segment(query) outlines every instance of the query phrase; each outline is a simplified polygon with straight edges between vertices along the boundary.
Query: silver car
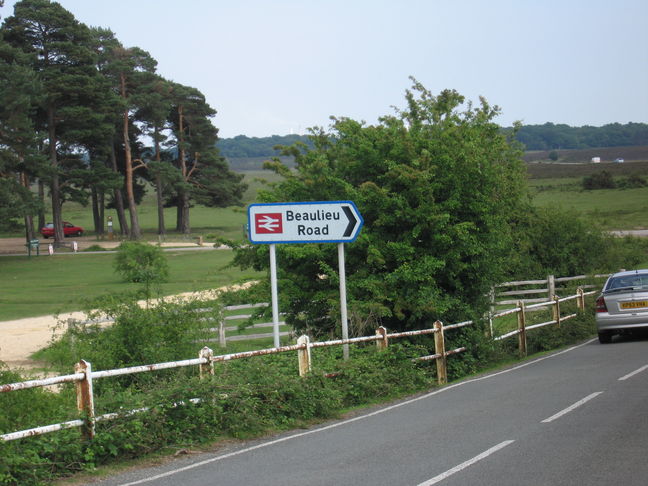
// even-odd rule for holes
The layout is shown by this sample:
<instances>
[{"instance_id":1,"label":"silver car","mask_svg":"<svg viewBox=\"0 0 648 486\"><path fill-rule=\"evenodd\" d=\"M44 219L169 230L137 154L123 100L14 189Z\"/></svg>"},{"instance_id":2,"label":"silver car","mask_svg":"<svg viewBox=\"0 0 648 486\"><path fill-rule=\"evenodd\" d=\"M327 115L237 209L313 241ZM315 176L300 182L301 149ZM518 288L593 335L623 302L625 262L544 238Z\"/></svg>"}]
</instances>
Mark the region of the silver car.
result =
<instances>
[{"instance_id":1,"label":"silver car","mask_svg":"<svg viewBox=\"0 0 648 486\"><path fill-rule=\"evenodd\" d=\"M613 334L622 333L635 329L648 328L648 269L641 269L616 273L610 276L604 286L601 294L596 301L596 319L598 331L598 338L601 343L607 343L611 342Z\"/></svg>"}]
</instances>

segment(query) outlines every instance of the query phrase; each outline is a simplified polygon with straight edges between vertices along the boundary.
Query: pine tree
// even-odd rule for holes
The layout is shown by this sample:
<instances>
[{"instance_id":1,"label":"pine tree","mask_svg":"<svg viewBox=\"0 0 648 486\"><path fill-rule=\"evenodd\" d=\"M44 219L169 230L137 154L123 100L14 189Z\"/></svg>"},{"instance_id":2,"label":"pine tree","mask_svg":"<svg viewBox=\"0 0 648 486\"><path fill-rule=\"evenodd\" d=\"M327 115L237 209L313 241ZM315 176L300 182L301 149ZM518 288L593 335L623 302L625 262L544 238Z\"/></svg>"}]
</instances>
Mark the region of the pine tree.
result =
<instances>
[{"instance_id":1,"label":"pine tree","mask_svg":"<svg viewBox=\"0 0 648 486\"><path fill-rule=\"evenodd\" d=\"M174 84L174 97L175 101L171 119L172 129L177 143L177 156L176 165L180 172L180 180L175 184L177 213L177 231L187 235L190 231L190 215L189 211L192 199L213 206L221 206L240 204L245 185L241 182L242 176L232 173L216 148L218 129L212 125L210 118L217 113L206 101L203 94L195 88Z\"/></svg>"},{"instance_id":2,"label":"pine tree","mask_svg":"<svg viewBox=\"0 0 648 486\"><path fill-rule=\"evenodd\" d=\"M9 45L27 54L30 67L35 71L42 86L44 95L36 121L36 128L47 133L47 153L49 164L47 179L50 189L55 236L55 243L60 243L64 238L62 224L62 208L63 200L61 186L65 181L66 173L60 156L61 152L71 147L85 144L92 135L93 127L102 121L103 115L94 109L101 84L95 66L95 55L92 49L92 37L89 29L75 19L73 15L58 4L43 0L24 0L14 5L14 15L6 19L2 29L4 38Z\"/></svg>"},{"instance_id":3,"label":"pine tree","mask_svg":"<svg viewBox=\"0 0 648 486\"><path fill-rule=\"evenodd\" d=\"M154 185L156 192L158 220L158 235L166 235L166 230L164 215L164 187L169 183L178 180L179 176L177 169L167 160L163 161L162 154L162 146L168 139L166 133L169 126L169 118L172 107L172 84L160 76L153 76L147 84L143 86L137 97L139 107L135 116L142 124L145 134L150 136L154 142L153 153L153 160L147 163L148 173Z\"/></svg>"}]
</instances>

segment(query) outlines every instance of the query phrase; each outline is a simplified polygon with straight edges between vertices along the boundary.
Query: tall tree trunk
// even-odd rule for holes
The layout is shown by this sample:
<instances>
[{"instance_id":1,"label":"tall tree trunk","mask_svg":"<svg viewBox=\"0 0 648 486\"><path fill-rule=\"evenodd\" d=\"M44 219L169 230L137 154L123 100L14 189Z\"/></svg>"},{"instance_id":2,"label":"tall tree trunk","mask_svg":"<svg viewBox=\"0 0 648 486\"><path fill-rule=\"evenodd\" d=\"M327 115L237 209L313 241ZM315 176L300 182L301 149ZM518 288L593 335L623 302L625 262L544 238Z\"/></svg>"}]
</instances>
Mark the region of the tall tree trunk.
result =
<instances>
[{"instance_id":1,"label":"tall tree trunk","mask_svg":"<svg viewBox=\"0 0 648 486\"><path fill-rule=\"evenodd\" d=\"M49 149L50 164L52 168L52 178L50 187L52 204L52 210L54 230L54 245L57 246L62 243L64 239L62 213L62 202L60 196L60 185L58 169L58 164L56 148L57 141L56 138L54 110L50 104L47 109Z\"/></svg>"},{"instance_id":2,"label":"tall tree trunk","mask_svg":"<svg viewBox=\"0 0 648 486\"><path fill-rule=\"evenodd\" d=\"M134 194L133 185L133 167L129 134L129 127L128 108L123 111L123 137L125 160L126 181L125 181L131 228L129 238L133 240L138 240L141 236L141 232L138 219L137 210ZM120 76L121 91L122 99L127 100L125 76L122 72Z\"/></svg>"},{"instance_id":3,"label":"tall tree trunk","mask_svg":"<svg viewBox=\"0 0 648 486\"><path fill-rule=\"evenodd\" d=\"M99 208L99 195L97 190L94 185L91 189L91 194L92 208L93 220L95 232L98 236L103 236L104 232L103 229L104 227Z\"/></svg>"},{"instance_id":4,"label":"tall tree trunk","mask_svg":"<svg viewBox=\"0 0 648 486\"><path fill-rule=\"evenodd\" d=\"M39 229L44 227L46 223L44 206L45 208L45 190L43 181L39 177L38 184L38 198L39 202L38 217L38 227Z\"/></svg>"},{"instance_id":5,"label":"tall tree trunk","mask_svg":"<svg viewBox=\"0 0 648 486\"><path fill-rule=\"evenodd\" d=\"M162 176L158 173L155 178L157 199L158 225L158 234L162 236L166 234L164 214L163 188L161 177Z\"/></svg>"},{"instance_id":6,"label":"tall tree trunk","mask_svg":"<svg viewBox=\"0 0 648 486\"><path fill-rule=\"evenodd\" d=\"M120 235L125 236L129 234L128 223L125 215L125 211L123 199L123 194L121 188L116 188L113 192L114 200L116 208L118 220L120 227ZM111 146L110 157L113 171L116 173L119 173L116 157L115 148L113 141L111 141Z\"/></svg>"},{"instance_id":7,"label":"tall tree trunk","mask_svg":"<svg viewBox=\"0 0 648 486\"><path fill-rule=\"evenodd\" d=\"M26 243L35 238L35 235L33 223L33 217L31 213L25 213L24 219L25 227ZM26 173L22 172L20 175L21 184L28 190L30 186L29 182L29 178Z\"/></svg>"},{"instance_id":8,"label":"tall tree trunk","mask_svg":"<svg viewBox=\"0 0 648 486\"><path fill-rule=\"evenodd\" d=\"M104 234L105 230L104 228L105 214L105 193L103 189L102 189L98 192L99 217L101 224L101 234Z\"/></svg>"},{"instance_id":9,"label":"tall tree trunk","mask_svg":"<svg viewBox=\"0 0 648 486\"><path fill-rule=\"evenodd\" d=\"M35 234L33 224L33 216L30 214L25 214L24 218L26 243L29 243L30 240L35 239Z\"/></svg>"},{"instance_id":10,"label":"tall tree trunk","mask_svg":"<svg viewBox=\"0 0 648 486\"><path fill-rule=\"evenodd\" d=\"M163 189L162 178L159 170L158 170L155 177L158 219L158 235L164 236L166 233L164 216ZM161 161L161 152L159 138L159 128L156 123L154 130L155 150L155 161L160 164Z\"/></svg>"},{"instance_id":11,"label":"tall tree trunk","mask_svg":"<svg viewBox=\"0 0 648 486\"><path fill-rule=\"evenodd\" d=\"M190 233L189 216L189 194L183 187L178 196L178 210L177 231L178 231L185 235ZM186 183L188 179L187 173L188 175L186 160L186 150L184 144L184 109L182 105L178 106L179 124L179 163L183 180Z\"/></svg>"},{"instance_id":12,"label":"tall tree trunk","mask_svg":"<svg viewBox=\"0 0 648 486\"><path fill-rule=\"evenodd\" d=\"M180 228L179 230L182 234L187 235L191 232L189 215L190 211L190 207L189 194L184 191L181 194L179 206L180 220Z\"/></svg>"}]
</instances>

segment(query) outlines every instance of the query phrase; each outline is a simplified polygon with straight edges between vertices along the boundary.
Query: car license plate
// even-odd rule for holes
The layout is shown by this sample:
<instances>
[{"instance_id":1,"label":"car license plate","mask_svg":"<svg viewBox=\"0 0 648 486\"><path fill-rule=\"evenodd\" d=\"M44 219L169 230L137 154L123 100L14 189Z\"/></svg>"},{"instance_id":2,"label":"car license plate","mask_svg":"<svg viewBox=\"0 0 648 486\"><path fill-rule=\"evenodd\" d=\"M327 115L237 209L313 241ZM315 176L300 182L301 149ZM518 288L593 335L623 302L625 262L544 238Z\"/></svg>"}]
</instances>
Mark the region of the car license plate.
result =
<instances>
[{"instance_id":1,"label":"car license plate","mask_svg":"<svg viewBox=\"0 0 648 486\"><path fill-rule=\"evenodd\" d=\"M624 302L620 304L621 309L635 309L648 307L648 301L635 301L633 302Z\"/></svg>"}]
</instances>

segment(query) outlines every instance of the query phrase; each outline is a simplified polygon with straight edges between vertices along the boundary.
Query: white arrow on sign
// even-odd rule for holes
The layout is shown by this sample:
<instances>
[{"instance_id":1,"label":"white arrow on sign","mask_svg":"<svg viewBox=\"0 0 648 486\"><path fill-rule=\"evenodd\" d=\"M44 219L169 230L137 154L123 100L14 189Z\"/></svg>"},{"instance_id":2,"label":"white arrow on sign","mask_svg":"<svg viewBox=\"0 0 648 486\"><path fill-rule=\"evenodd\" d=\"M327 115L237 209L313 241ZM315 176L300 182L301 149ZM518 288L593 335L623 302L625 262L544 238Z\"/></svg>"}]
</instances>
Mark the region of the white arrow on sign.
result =
<instances>
[{"instance_id":1,"label":"white arrow on sign","mask_svg":"<svg viewBox=\"0 0 648 486\"><path fill-rule=\"evenodd\" d=\"M248 206L248 224L250 241L255 244L272 243L321 243L325 242L336 243L352 242L356 239L364 222L355 204L351 201L323 201L319 202L302 202L255 204Z\"/></svg>"}]
</instances>

